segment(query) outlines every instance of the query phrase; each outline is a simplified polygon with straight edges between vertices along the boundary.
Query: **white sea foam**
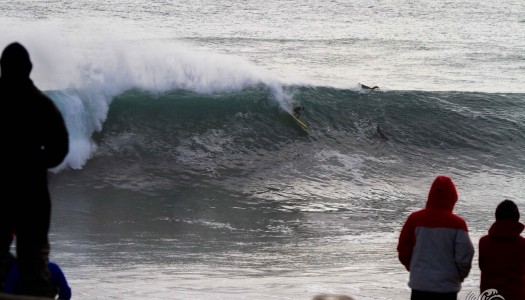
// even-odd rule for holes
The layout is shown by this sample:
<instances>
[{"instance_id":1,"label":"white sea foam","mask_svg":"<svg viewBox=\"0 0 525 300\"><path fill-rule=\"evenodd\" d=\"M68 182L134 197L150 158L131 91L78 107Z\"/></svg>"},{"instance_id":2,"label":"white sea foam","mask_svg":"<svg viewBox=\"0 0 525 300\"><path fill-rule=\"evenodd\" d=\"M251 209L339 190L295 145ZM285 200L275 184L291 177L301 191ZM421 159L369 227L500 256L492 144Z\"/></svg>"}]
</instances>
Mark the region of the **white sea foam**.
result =
<instances>
[{"instance_id":1,"label":"white sea foam","mask_svg":"<svg viewBox=\"0 0 525 300\"><path fill-rule=\"evenodd\" d=\"M70 135L70 152L65 161L54 171L59 171L65 168L80 169L87 161L97 148L92 139L93 133L102 129L113 98L129 90L137 89L154 94L160 94L175 90L182 89L204 94L233 92L260 85L266 86L271 92L272 100L277 101L284 110L289 110L291 95L284 94L281 80L274 74L267 70L239 57L198 50L177 42L145 41L139 43L132 41L119 40L114 36L103 41L96 45L92 44L88 46L84 44L72 45L59 37L56 29L52 28L34 30L31 28L26 31L24 37L18 40L28 48L34 67L31 77L39 88L45 91L54 90L53 97L65 117ZM8 43L9 38L4 38L0 43ZM46 41L42 37L43 31L47 33Z\"/></svg>"}]
</instances>

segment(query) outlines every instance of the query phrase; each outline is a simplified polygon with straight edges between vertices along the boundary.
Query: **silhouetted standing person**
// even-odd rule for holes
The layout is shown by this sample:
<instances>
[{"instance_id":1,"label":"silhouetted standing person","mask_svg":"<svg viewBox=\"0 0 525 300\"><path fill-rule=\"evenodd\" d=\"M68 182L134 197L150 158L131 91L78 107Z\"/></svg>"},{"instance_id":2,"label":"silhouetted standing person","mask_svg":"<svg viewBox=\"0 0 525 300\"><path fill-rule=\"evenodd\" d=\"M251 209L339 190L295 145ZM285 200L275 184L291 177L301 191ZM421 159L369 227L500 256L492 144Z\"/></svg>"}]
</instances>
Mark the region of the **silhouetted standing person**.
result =
<instances>
[{"instance_id":1,"label":"silhouetted standing person","mask_svg":"<svg viewBox=\"0 0 525 300\"><path fill-rule=\"evenodd\" d=\"M525 225L519 222L520 214L517 206L512 200L503 200L497 207L495 213L496 221L491 226L487 235L483 236L479 242L479 266L481 271L480 290L481 293L489 289L496 289L501 296L508 300L521 300L525 299L525 238L519 235L523 232Z\"/></svg>"},{"instance_id":2,"label":"silhouetted standing person","mask_svg":"<svg viewBox=\"0 0 525 300\"><path fill-rule=\"evenodd\" d=\"M0 120L1 140L0 165L4 174L1 184L0 217L0 261L8 254L13 234L16 233L16 248L19 271L27 295L44 296L53 296L55 292L50 280L50 273L47 265L49 250L48 234L50 222L51 204L47 181L48 169L58 166L69 152L68 134L63 117L52 101L37 88L29 77L32 67L28 51L20 44L15 42L5 48L0 59L0 95L1 115Z\"/></svg>"}]
</instances>

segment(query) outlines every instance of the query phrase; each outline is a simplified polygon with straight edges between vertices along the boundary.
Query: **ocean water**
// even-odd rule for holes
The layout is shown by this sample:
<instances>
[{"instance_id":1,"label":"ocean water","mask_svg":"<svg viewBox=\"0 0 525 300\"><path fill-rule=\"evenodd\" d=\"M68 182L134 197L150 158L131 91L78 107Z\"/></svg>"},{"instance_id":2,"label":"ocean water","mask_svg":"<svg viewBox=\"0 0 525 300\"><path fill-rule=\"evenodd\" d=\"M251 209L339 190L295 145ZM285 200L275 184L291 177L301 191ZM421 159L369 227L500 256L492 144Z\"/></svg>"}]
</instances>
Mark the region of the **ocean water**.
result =
<instances>
[{"instance_id":1,"label":"ocean water","mask_svg":"<svg viewBox=\"0 0 525 300\"><path fill-rule=\"evenodd\" d=\"M513 199L525 212L525 4L519 1L440 0L330 1L147 1L143 0L113 1L4 1L0 7L0 46L16 40L27 46L34 64L32 79L55 102L64 115L70 134L71 150L63 164L49 173L52 200L51 259L61 265L77 299L310 299L321 293L347 294L359 299L409 299L408 274L397 260L397 236L409 213L424 206L431 183L437 174L450 176L456 184L460 198L454 210L466 220L477 252L477 241L490 227L496 205L504 199ZM465 281L459 299L478 294L479 268L475 256L470 276ZM300 118L312 128L305 133L286 112L296 105L306 106ZM381 87L375 91L361 90L359 83ZM376 133L379 126L386 138Z\"/></svg>"}]
</instances>

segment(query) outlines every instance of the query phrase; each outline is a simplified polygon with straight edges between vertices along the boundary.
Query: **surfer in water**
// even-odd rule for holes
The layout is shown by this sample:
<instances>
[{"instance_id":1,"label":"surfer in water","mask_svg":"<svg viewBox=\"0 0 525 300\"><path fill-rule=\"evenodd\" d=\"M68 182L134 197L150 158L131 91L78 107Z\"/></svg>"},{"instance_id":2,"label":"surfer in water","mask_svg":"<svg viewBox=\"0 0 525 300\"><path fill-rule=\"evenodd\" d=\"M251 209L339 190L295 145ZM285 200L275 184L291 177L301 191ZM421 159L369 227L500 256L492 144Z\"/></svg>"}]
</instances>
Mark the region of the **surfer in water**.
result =
<instances>
[{"instance_id":1,"label":"surfer in water","mask_svg":"<svg viewBox=\"0 0 525 300\"><path fill-rule=\"evenodd\" d=\"M379 89L379 87L377 86L372 87L362 84L360 84L360 85L362 89L367 89L372 90Z\"/></svg>"},{"instance_id":2,"label":"surfer in water","mask_svg":"<svg viewBox=\"0 0 525 300\"><path fill-rule=\"evenodd\" d=\"M386 136L383 131L380 127L381 126L377 126L376 131L380 138L384 140L389 140Z\"/></svg>"},{"instance_id":3,"label":"surfer in water","mask_svg":"<svg viewBox=\"0 0 525 300\"><path fill-rule=\"evenodd\" d=\"M293 109L293 113L296 118L299 118L301 111L304 111L304 106L298 106Z\"/></svg>"}]
</instances>

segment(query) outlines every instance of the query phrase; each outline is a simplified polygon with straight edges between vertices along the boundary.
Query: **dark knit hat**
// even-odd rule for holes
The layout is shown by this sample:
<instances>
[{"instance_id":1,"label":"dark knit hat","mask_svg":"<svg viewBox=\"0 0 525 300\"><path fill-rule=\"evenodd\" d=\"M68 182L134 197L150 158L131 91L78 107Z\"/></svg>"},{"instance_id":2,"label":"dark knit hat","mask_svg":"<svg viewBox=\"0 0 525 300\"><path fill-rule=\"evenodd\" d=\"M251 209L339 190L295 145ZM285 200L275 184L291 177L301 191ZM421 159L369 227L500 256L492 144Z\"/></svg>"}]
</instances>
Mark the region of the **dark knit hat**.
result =
<instances>
[{"instance_id":1,"label":"dark knit hat","mask_svg":"<svg viewBox=\"0 0 525 300\"><path fill-rule=\"evenodd\" d=\"M511 220L518 221L520 217L520 215L519 210L517 206L513 201L509 200L503 200L497 207L495 213L496 220Z\"/></svg>"}]
</instances>

